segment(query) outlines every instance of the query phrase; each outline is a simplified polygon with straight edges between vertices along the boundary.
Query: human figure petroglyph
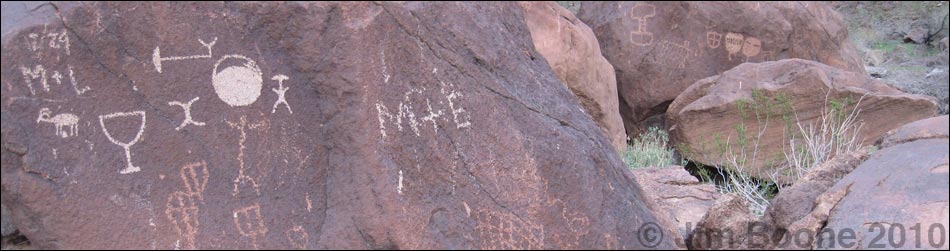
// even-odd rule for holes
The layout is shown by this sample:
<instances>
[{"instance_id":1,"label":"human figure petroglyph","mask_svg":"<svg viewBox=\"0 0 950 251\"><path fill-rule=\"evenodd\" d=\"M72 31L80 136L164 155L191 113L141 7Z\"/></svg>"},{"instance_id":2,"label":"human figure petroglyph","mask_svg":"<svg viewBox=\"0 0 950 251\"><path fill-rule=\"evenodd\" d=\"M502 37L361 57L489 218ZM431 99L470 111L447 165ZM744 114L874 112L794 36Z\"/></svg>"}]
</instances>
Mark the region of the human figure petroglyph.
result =
<instances>
[{"instance_id":1,"label":"human figure petroglyph","mask_svg":"<svg viewBox=\"0 0 950 251\"><path fill-rule=\"evenodd\" d=\"M278 81L278 88L271 89L278 95L278 98L274 105L272 109L272 114L276 112L277 107L281 104L284 104L290 114L293 113L291 108L286 99L286 92L290 87L283 87L283 81L288 80L289 77L282 75L276 75L271 79Z\"/></svg>"},{"instance_id":2,"label":"human figure petroglyph","mask_svg":"<svg viewBox=\"0 0 950 251\"><path fill-rule=\"evenodd\" d=\"M75 115L71 114L59 114L55 116L51 117L51 113L50 109L46 108L42 108L39 112L39 116L37 119L37 123L44 122L54 124L55 128L55 134L60 137L65 138L78 135L78 127L79 117Z\"/></svg>"},{"instance_id":3,"label":"human figure petroglyph","mask_svg":"<svg viewBox=\"0 0 950 251\"><path fill-rule=\"evenodd\" d=\"M105 135L112 143L124 147L127 162L127 166L124 170L120 171L120 174L129 174L141 171L141 168L132 165L130 148L134 145L139 142L146 126L146 113L143 111L136 111L132 112L122 112L99 116L99 121ZM127 117L139 117L140 121L137 133L131 140L126 143L117 141L110 133L105 124L105 121L118 118L125 118Z\"/></svg>"},{"instance_id":4,"label":"human figure petroglyph","mask_svg":"<svg viewBox=\"0 0 950 251\"><path fill-rule=\"evenodd\" d=\"M217 61L214 66L212 76L212 84L219 99L223 101L232 107L239 107L251 105L259 98L263 84L262 72L253 59L240 55L233 54L224 56ZM241 63L225 67L219 71L220 68L227 62L232 62L232 61Z\"/></svg>"},{"instance_id":5,"label":"human figure petroglyph","mask_svg":"<svg viewBox=\"0 0 950 251\"><path fill-rule=\"evenodd\" d=\"M190 124L191 125L199 126L203 126L206 124L203 122L198 122L193 120L191 113L191 108L194 102L200 100L200 97L195 97L186 103L182 103L177 101L168 102L168 105L173 106L178 106L183 109L185 118L179 126L174 129L178 131Z\"/></svg>"},{"instance_id":6,"label":"human figure petroglyph","mask_svg":"<svg viewBox=\"0 0 950 251\"><path fill-rule=\"evenodd\" d=\"M153 51L152 61L155 68L157 72L162 73L162 63L165 61L174 61L196 59L208 59L212 58L212 48L217 40L216 36L209 44L198 38L198 40L208 51L207 55L178 56L166 57L162 57L161 54L160 47L156 47Z\"/></svg>"},{"instance_id":7,"label":"human figure petroglyph","mask_svg":"<svg viewBox=\"0 0 950 251\"><path fill-rule=\"evenodd\" d=\"M258 249L257 238L265 236L268 230L266 226L262 214L260 204L255 204L248 207L238 209L233 211L233 217L235 225L241 235L247 238L251 238L254 249Z\"/></svg>"},{"instance_id":8,"label":"human figure petroglyph","mask_svg":"<svg viewBox=\"0 0 950 251\"><path fill-rule=\"evenodd\" d=\"M232 129L240 130L239 150L239 154L237 157L239 164L239 174L233 182L234 183L233 196L240 194L239 185L249 183L255 190L258 195L260 194L259 186L256 180L252 177L245 174L246 168L245 160L246 156L247 129L258 129L267 127L268 125L266 121L262 121L252 124L248 124L246 116L242 116L239 123L227 122Z\"/></svg>"},{"instance_id":9,"label":"human figure petroglyph","mask_svg":"<svg viewBox=\"0 0 950 251\"><path fill-rule=\"evenodd\" d=\"M631 32L631 41L635 44L641 46L647 46L652 44L654 37L653 33L647 31L647 20L655 16L655 6L651 4L641 3L636 3L629 14L632 21L636 22L636 29Z\"/></svg>"}]
</instances>

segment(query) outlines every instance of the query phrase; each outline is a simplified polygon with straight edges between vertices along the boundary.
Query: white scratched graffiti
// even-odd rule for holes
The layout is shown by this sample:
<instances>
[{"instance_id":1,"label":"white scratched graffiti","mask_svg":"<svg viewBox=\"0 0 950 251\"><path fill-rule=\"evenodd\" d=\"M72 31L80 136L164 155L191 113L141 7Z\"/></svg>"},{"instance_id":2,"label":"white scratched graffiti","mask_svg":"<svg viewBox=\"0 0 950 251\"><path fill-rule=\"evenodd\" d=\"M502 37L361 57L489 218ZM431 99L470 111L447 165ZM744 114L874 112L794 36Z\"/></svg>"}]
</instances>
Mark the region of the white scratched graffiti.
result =
<instances>
[{"instance_id":1,"label":"white scratched graffiti","mask_svg":"<svg viewBox=\"0 0 950 251\"><path fill-rule=\"evenodd\" d=\"M178 56L166 57L162 57L161 54L160 47L156 47L153 51L152 60L154 66L157 72L162 73L162 63L165 61L174 61L196 59L208 59L212 58L212 48L217 40L216 36L209 44L198 38L198 40L208 51L207 55Z\"/></svg>"},{"instance_id":2,"label":"white scratched graffiti","mask_svg":"<svg viewBox=\"0 0 950 251\"><path fill-rule=\"evenodd\" d=\"M401 132L407 127L417 136L421 136L421 129L431 124L434 133L441 128L440 123L451 123L450 126L456 129L463 129L471 127L470 116L463 106L458 101L465 96L456 88L454 84L447 84L440 81L440 90L436 93L432 92L425 88L419 89L411 88L405 93L401 102L395 106L395 112L382 102L377 102L376 107L380 129L381 136L385 138L389 136L387 129L387 124L395 125L398 131ZM425 99L425 116L420 118L416 116L417 106L413 101L415 99ZM423 97L427 94L437 94L437 98L434 100L428 97ZM447 116L450 112L451 117Z\"/></svg>"},{"instance_id":3,"label":"white scratched graffiti","mask_svg":"<svg viewBox=\"0 0 950 251\"><path fill-rule=\"evenodd\" d=\"M206 124L203 122L198 122L193 120L191 113L191 107L194 102L198 101L201 97L196 97L186 103L183 103L176 101L169 102L168 105L173 106L179 106L183 109L185 118L183 122L179 126L174 129L178 131L190 124L191 125L199 126L203 126Z\"/></svg>"},{"instance_id":4,"label":"white scratched graffiti","mask_svg":"<svg viewBox=\"0 0 950 251\"><path fill-rule=\"evenodd\" d=\"M259 98L263 84L262 72L255 62L249 58L241 55L227 55L219 59L214 66L212 77L212 84L216 93L219 98L230 106L234 107L247 106L252 104ZM236 62L240 64L228 66L219 71L219 68L225 63L231 63Z\"/></svg>"},{"instance_id":5,"label":"white scratched graffiti","mask_svg":"<svg viewBox=\"0 0 950 251\"><path fill-rule=\"evenodd\" d=\"M60 51L65 52L66 55L70 55L70 42L67 30L64 29L58 32L50 32L48 26L49 25L44 25L43 31L39 33L31 33L24 37L25 43L27 48L30 52L34 53L34 57L39 57L41 52L49 50L50 51Z\"/></svg>"},{"instance_id":6,"label":"white scratched graffiti","mask_svg":"<svg viewBox=\"0 0 950 251\"><path fill-rule=\"evenodd\" d=\"M133 165L131 159L131 153L130 148L141 140L141 138L146 126L146 113L143 111L135 111L133 112L122 112L99 116L99 121L105 135L112 143L123 147L125 151L125 155L127 162L127 167L119 172L121 174L129 174L141 171L140 168ZM133 117L138 117L140 120L138 130L134 137L130 140L126 142L120 142L113 137L106 125L105 121L120 118L130 118Z\"/></svg>"},{"instance_id":7,"label":"white scratched graffiti","mask_svg":"<svg viewBox=\"0 0 950 251\"><path fill-rule=\"evenodd\" d=\"M32 67L20 66L19 68L25 82L31 94L35 96L38 91L42 91L45 93L49 93L51 89L49 78L52 78L57 86L62 86L64 75L58 70L52 70L52 75L42 64L37 64ZM85 93L92 89L87 86L80 88L75 76L75 72L71 65L67 65L68 77L73 90L77 96ZM34 84L38 84L41 89L37 90Z\"/></svg>"},{"instance_id":8,"label":"white scratched graffiti","mask_svg":"<svg viewBox=\"0 0 950 251\"><path fill-rule=\"evenodd\" d=\"M289 90L289 87L284 87L282 82L290 78L284 75L276 75L271 79L278 81L278 88L271 89L278 95L278 98L274 105L272 109L272 114L276 112L277 107L281 104L284 104L290 114L293 113L291 108L289 104L286 99L286 91Z\"/></svg>"},{"instance_id":9,"label":"white scratched graffiti","mask_svg":"<svg viewBox=\"0 0 950 251\"><path fill-rule=\"evenodd\" d=\"M42 108L39 112L39 116L37 119L37 123L45 122L50 123L55 125L55 134L60 137L65 138L78 135L78 124L79 120L78 116L71 114L60 114L51 117L51 113L50 109L46 108Z\"/></svg>"}]
</instances>

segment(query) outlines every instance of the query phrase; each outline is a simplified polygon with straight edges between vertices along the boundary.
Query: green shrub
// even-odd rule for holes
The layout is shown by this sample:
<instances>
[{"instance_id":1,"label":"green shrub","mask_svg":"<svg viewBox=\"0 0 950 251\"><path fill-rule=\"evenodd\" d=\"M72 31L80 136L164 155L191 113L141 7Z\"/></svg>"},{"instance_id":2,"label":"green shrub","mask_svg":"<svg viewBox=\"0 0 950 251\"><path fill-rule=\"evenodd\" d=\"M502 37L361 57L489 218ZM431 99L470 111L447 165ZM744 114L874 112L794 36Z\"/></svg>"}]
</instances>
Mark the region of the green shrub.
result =
<instances>
[{"instance_id":1,"label":"green shrub","mask_svg":"<svg viewBox=\"0 0 950 251\"><path fill-rule=\"evenodd\" d=\"M627 150L624 154L624 160L629 168L634 169L649 167L665 167L680 164L675 161L674 155L674 151L669 145L669 136L666 131L653 127L648 130L648 132L642 134L628 145Z\"/></svg>"}]
</instances>

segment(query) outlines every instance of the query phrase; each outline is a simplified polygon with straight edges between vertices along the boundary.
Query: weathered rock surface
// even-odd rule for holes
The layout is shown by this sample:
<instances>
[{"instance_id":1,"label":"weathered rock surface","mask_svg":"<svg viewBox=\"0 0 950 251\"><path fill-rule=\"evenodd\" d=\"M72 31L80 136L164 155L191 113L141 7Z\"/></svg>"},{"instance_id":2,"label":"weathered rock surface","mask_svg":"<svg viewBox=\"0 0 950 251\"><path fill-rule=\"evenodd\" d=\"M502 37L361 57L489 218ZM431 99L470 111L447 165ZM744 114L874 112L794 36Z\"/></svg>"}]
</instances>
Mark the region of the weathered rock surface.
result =
<instances>
[{"instance_id":1,"label":"weathered rock surface","mask_svg":"<svg viewBox=\"0 0 950 251\"><path fill-rule=\"evenodd\" d=\"M62 14L47 25L23 28L2 47L2 195L25 236L40 248L101 249L542 249L612 249L673 248L670 239L648 244L638 241L637 226L656 221L635 181L625 176L623 164L604 135L533 48L520 8L513 3L161 3L95 2L57 11Z\"/></svg>"},{"instance_id":2,"label":"weathered rock surface","mask_svg":"<svg viewBox=\"0 0 950 251\"><path fill-rule=\"evenodd\" d=\"M894 142L872 155L869 159L829 190L828 194L840 193L847 194L839 200L831 201L835 204L828 214L824 229L836 231L843 229L853 229L857 234L857 248L862 249L880 248L897 249L929 249L944 250L950 247L946 241L946 229L950 224L950 204L947 193L950 188L950 174L948 174L948 164L950 160L950 141L945 137L929 137L929 134L919 132L938 132L947 128L947 116L922 120L908 124L896 130L884 142ZM921 233L935 233L916 236L909 234L905 243L893 238L883 242L874 240L881 233L901 232L900 228L913 232L915 227L920 229ZM815 246L821 249L829 248L836 249L837 242L826 237L817 239Z\"/></svg>"},{"instance_id":3,"label":"weathered rock surface","mask_svg":"<svg viewBox=\"0 0 950 251\"><path fill-rule=\"evenodd\" d=\"M12 221L11 215L9 211L4 204L0 204L0 216L2 216L0 220L0 236L5 237L15 233L16 229Z\"/></svg>"},{"instance_id":4,"label":"weathered rock surface","mask_svg":"<svg viewBox=\"0 0 950 251\"><path fill-rule=\"evenodd\" d=\"M531 31L532 38L536 49L549 63L561 81L568 86L581 102L586 112L592 116L620 153L626 149L626 135L619 110L619 100L614 69L602 55L597 39L589 27L579 20L568 10L554 2L518 2L524 10L527 25Z\"/></svg>"},{"instance_id":5,"label":"weathered rock surface","mask_svg":"<svg viewBox=\"0 0 950 251\"><path fill-rule=\"evenodd\" d=\"M634 170L633 173L643 190L644 195L652 200L659 207L655 211L659 217L667 217L674 228L678 230L682 240L686 240L692 231L692 227L699 223L706 213L719 198L720 194L712 184L702 184L697 178L692 176L683 167L674 166L663 168L647 168Z\"/></svg>"},{"instance_id":6,"label":"weathered rock surface","mask_svg":"<svg viewBox=\"0 0 950 251\"><path fill-rule=\"evenodd\" d=\"M803 178L796 181L792 186L782 190L771 202L762 220L774 230L773 236L781 236L786 234L793 224L805 218L814 211L816 205L815 201L842 178L850 173L868 158L868 154L865 150L853 153L839 155L815 167L806 174Z\"/></svg>"},{"instance_id":7,"label":"weathered rock surface","mask_svg":"<svg viewBox=\"0 0 950 251\"><path fill-rule=\"evenodd\" d=\"M721 197L710 209L697 225L690 236L689 245L689 250L747 250L752 248L751 243L764 243L763 240L752 240L754 236L750 234L750 230L757 231L759 227L764 227L760 221L753 215L749 212L749 203L745 200L733 194L726 194Z\"/></svg>"},{"instance_id":8,"label":"weathered rock surface","mask_svg":"<svg viewBox=\"0 0 950 251\"><path fill-rule=\"evenodd\" d=\"M945 37L945 38L941 40L942 46L943 44L943 49L946 50L950 49L950 37Z\"/></svg>"},{"instance_id":9,"label":"weathered rock surface","mask_svg":"<svg viewBox=\"0 0 950 251\"><path fill-rule=\"evenodd\" d=\"M939 229L949 227L947 192L950 188L950 175L948 175L948 154L950 143L947 139L923 139L890 147L879 151L829 191L831 193L844 190L847 194L832 208L824 228L832 230L853 229L857 234L857 241L859 249L884 248L901 249L905 248L916 249L920 248L944 250L948 248L945 231L942 237ZM904 243L894 245L899 239L890 242L873 241L882 232L901 231L896 228L911 229L915 227L920 228L922 233L933 230L934 234L929 236L924 234L920 236L920 245L915 241L918 236L913 236ZM816 245L820 248L826 248L835 241L826 238L818 238Z\"/></svg>"},{"instance_id":10,"label":"weathered rock surface","mask_svg":"<svg viewBox=\"0 0 950 251\"><path fill-rule=\"evenodd\" d=\"M787 172L782 171L785 161L784 151L788 146L789 136L786 132L798 133L797 122L804 126L820 121L821 115L838 107L840 114L849 114L856 109L860 111L857 120L864 125L860 132L860 138L866 146L877 141L888 131L910 122L935 116L937 112L936 102L930 97L903 93L881 81L872 79L864 74L845 71L815 62L798 59L789 59L779 61L741 65L720 75L701 80L687 90L671 104L668 112L671 126L671 139L683 154L685 158L709 165L732 168L730 156L747 154L744 172L759 178L768 179L776 178L778 182L789 183Z\"/></svg>"},{"instance_id":11,"label":"weathered rock surface","mask_svg":"<svg viewBox=\"0 0 950 251\"><path fill-rule=\"evenodd\" d=\"M742 63L772 61L781 59L798 58L822 62L837 68L864 74L864 65L850 41L845 23L839 14L824 3L806 2L638 2L585 2L577 16L592 28L600 42L604 55L616 69L621 102L621 110L628 135L639 135L632 130L642 130L661 119L669 103L696 81L722 73Z\"/></svg>"},{"instance_id":12,"label":"weathered rock surface","mask_svg":"<svg viewBox=\"0 0 950 251\"><path fill-rule=\"evenodd\" d=\"M946 139L950 138L950 116L944 116L934 117L913 122L887 133L881 144L881 148L887 148L899 144L916 140L925 139Z\"/></svg>"}]
</instances>

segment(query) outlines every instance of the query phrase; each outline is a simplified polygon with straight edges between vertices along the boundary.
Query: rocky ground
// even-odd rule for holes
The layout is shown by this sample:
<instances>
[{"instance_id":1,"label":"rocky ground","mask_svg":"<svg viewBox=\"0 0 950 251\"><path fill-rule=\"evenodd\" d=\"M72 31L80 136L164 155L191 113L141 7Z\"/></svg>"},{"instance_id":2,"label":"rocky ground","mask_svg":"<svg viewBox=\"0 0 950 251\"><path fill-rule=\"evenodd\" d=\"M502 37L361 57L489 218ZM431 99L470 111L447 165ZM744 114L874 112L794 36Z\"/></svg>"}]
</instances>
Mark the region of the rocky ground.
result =
<instances>
[{"instance_id":1,"label":"rocky ground","mask_svg":"<svg viewBox=\"0 0 950 251\"><path fill-rule=\"evenodd\" d=\"M948 214L950 122L948 111L948 2L593 2L561 1L506 3L458 2L262 3L2 2L2 167L2 250L57 249L466 249L840 249L918 248L947 250ZM855 238L826 238L820 233L849 231ZM875 235L891 237L888 243L875 243Z\"/></svg>"}]
</instances>

